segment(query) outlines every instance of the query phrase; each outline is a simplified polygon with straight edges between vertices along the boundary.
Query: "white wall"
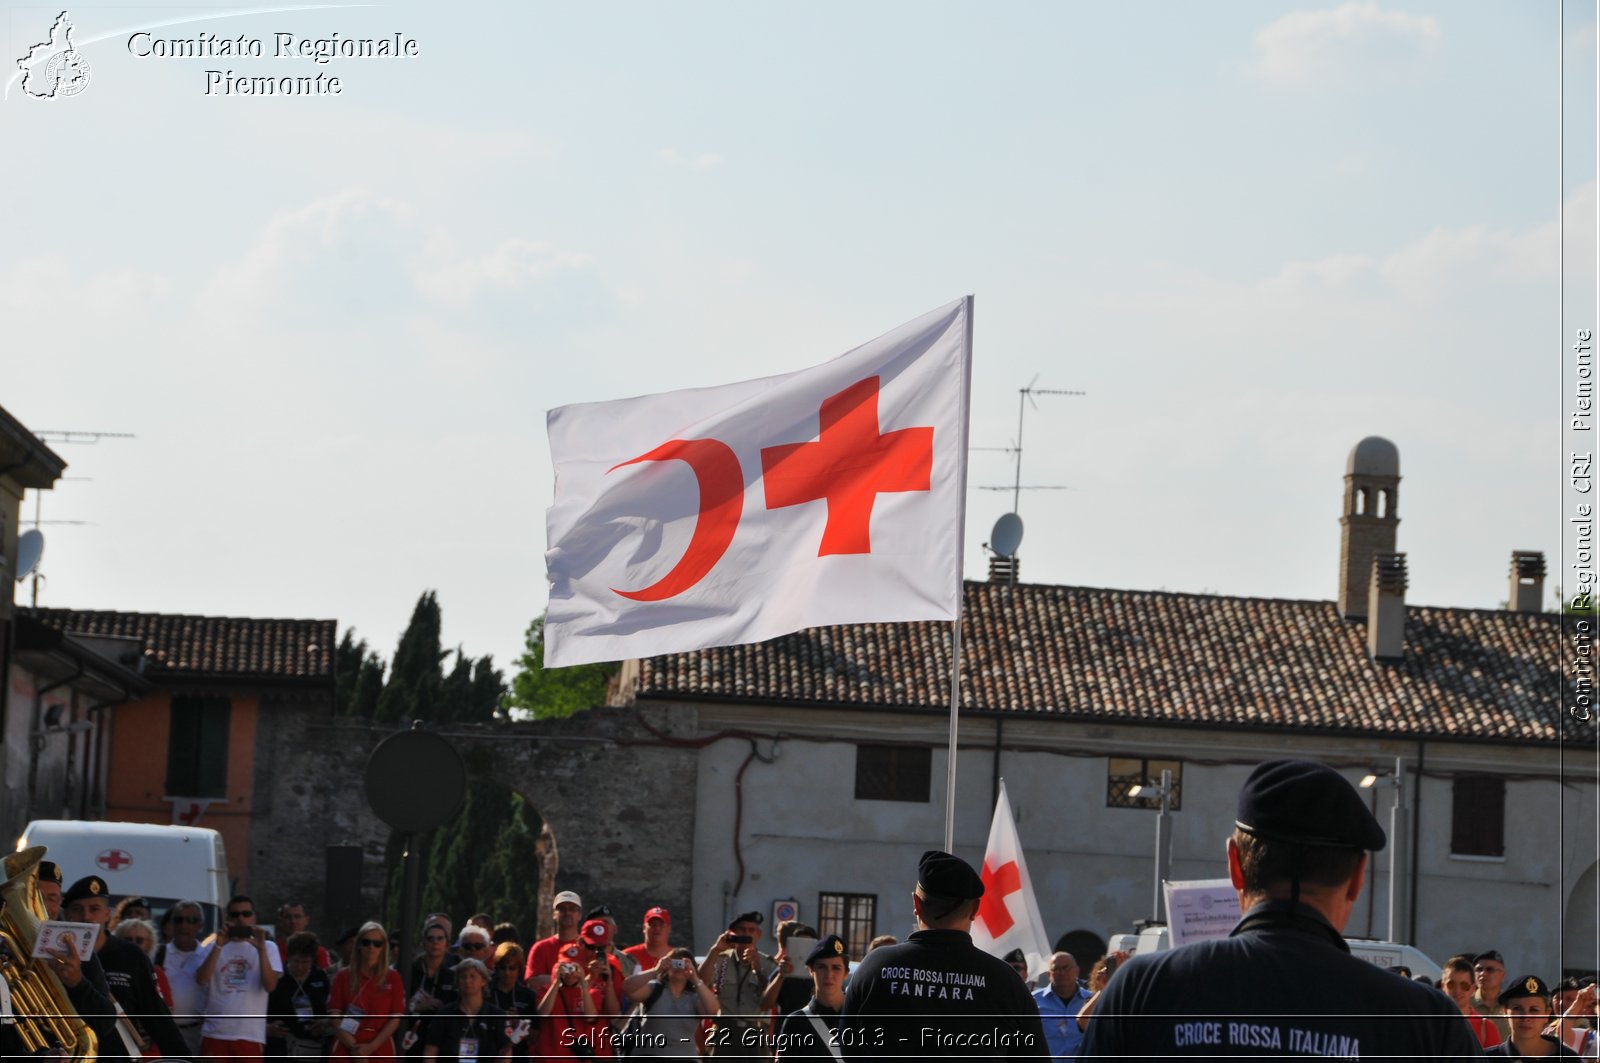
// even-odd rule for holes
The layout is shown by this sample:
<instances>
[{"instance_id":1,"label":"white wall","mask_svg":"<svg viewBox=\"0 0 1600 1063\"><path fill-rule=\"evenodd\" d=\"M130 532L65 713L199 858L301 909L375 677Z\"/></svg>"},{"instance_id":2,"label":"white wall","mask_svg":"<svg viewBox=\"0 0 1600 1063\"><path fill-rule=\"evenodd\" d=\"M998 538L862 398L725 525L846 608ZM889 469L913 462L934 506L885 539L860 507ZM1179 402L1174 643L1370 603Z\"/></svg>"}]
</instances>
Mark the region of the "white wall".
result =
<instances>
[{"instance_id":1,"label":"white wall","mask_svg":"<svg viewBox=\"0 0 1600 1063\"><path fill-rule=\"evenodd\" d=\"M755 908L769 915L775 899L796 898L804 921L816 922L818 891L872 893L878 896L877 932L905 936L911 928L910 896L919 855L943 844L946 720L936 716L700 705L702 733L731 728L761 734L758 751L775 762L752 761L744 773L741 836L746 878L736 894L723 894L738 879L733 854L735 776L752 748L748 739L724 739L701 752L694 855L696 951L703 951L731 914ZM1224 877L1223 843L1233 824L1236 792L1255 762L1276 756L1303 755L1343 763L1353 783L1369 768L1389 769L1397 754L1415 758L1416 743L1007 720L1000 762L1050 938L1084 928L1104 938L1151 914L1155 812L1105 807L1108 754L1183 760L1183 806L1173 815L1173 879ZM1562 914L1581 875L1595 861L1595 783L1569 764L1566 786L1543 778L1507 782L1507 853L1503 861L1464 860L1450 856L1451 783L1445 778L1423 780L1417 945L1437 961L1460 949L1496 947L1505 953L1511 977L1528 970L1547 978L1560 976ZM856 741L925 743L934 747L932 798L927 804L854 800L854 745ZM992 810L994 720L962 721L955 851L976 866L981 862ZM1506 775L1556 774L1554 749L1429 744L1424 751L1427 772L1486 771ZM1352 936L1387 936L1388 853L1384 853L1347 929ZM1393 791L1380 785L1369 797L1385 826Z\"/></svg>"}]
</instances>

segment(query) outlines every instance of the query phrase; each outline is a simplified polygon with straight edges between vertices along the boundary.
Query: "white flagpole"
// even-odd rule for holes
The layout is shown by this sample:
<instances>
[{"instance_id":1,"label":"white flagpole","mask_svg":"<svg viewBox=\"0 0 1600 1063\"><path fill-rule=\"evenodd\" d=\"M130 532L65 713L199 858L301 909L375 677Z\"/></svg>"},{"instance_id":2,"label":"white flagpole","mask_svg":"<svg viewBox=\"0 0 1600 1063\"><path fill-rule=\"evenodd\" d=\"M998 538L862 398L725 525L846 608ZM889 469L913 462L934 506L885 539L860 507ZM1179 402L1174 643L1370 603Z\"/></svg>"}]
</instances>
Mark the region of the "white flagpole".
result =
<instances>
[{"instance_id":1,"label":"white flagpole","mask_svg":"<svg viewBox=\"0 0 1600 1063\"><path fill-rule=\"evenodd\" d=\"M959 681L961 666L961 625L964 608L964 535L967 474L967 459L970 431L970 393L973 350L974 295L965 297L965 338L964 379L962 383L960 402L961 437L957 495L960 507L957 528L957 545L954 574L957 596L955 616L952 622L951 700L947 763L947 783L944 851L953 853L958 744L959 704Z\"/></svg>"}]
</instances>

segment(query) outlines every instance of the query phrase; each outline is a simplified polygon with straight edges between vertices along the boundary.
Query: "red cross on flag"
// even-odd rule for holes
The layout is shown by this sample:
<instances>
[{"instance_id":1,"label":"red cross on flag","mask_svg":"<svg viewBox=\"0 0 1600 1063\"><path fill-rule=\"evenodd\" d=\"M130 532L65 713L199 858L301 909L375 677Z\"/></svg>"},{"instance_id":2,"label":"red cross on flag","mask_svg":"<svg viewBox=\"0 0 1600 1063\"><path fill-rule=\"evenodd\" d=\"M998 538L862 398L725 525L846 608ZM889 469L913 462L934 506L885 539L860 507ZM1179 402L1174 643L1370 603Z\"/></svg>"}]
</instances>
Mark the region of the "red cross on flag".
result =
<instances>
[{"instance_id":1,"label":"red cross on flag","mask_svg":"<svg viewBox=\"0 0 1600 1063\"><path fill-rule=\"evenodd\" d=\"M555 477L555 501L547 513L549 604L544 631L544 663L552 667L626 659L760 641L811 626L956 618L961 586L972 302L969 297L924 315L823 365L788 374L722 386L557 408L547 415Z\"/></svg>"},{"instance_id":2,"label":"red cross on flag","mask_svg":"<svg viewBox=\"0 0 1600 1063\"><path fill-rule=\"evenodd\" d=\"M1002 779L987 845L981 876L985 889L971 933L974 946L1001 958L1015 949L1022 949L1032 978L1049 970L1050 945L1034 894L1010 807L1005 785Z\"/></svg>"}]
</instances>

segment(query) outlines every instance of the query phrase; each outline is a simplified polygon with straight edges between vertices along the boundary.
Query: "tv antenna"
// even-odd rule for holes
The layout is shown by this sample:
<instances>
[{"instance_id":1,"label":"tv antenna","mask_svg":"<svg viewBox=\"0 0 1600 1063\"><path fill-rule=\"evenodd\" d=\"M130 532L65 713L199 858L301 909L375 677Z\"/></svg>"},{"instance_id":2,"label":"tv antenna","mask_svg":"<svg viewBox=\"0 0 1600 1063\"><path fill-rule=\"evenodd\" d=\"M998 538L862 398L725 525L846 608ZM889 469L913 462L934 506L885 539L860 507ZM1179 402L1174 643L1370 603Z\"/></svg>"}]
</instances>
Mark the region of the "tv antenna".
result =
<instances>
[{"instance_id":1,"label":"tv antenna","mask_svg":"<svg viewBox=\"0 0 1600 1063\"><path fill-rule=\"evenodd\" d=\"M19 555L22 539L30 535L36 537L36 546L31 546L31 563L26 567L19 565L17 578L18 582L32 574L31 606L38 608L39 586L44 576L39 567L43 549L43 535L39 530L42 525L92 525L91 521L75 520L42 520L42 490L34 489L35 510L31 531L19 537ZM137 437L132 433L89 430L37 430L33 434L43 442L58 444L95 445L106 439L132 439ZM84 482L93 479L89 477L60 477L62 481Z\"/></svg>"},{"instance_id":2,"label":"tv antenna","mask_svg":"<svg viewBox=\"0 0 1600 1063\"><path fill-rule=\"evenodd\" d=\"M1002 515L995 524L988 542L982 545L996 556L991 560L991 577L1002 574L1011 585L1016 582L1017 564L1016 553L1023 536L1023 523L1018 513L1021 490L1073 490L1069 485L1022 485L1021 480L1023 426L1026 410L1031 405L1037 410L1036 395L1085 396L1085 391L1037 388L1037 373L1028 386L1019 389L1019 407L1018 430L1014 443L1008 447L971 448L977 450L999 450L1012 454L1014 459L1014 479L1011 485L979 485L979 490L1010 490L1013 494L1013 505L1011 511Z\"/></svg>"}]
</instances>

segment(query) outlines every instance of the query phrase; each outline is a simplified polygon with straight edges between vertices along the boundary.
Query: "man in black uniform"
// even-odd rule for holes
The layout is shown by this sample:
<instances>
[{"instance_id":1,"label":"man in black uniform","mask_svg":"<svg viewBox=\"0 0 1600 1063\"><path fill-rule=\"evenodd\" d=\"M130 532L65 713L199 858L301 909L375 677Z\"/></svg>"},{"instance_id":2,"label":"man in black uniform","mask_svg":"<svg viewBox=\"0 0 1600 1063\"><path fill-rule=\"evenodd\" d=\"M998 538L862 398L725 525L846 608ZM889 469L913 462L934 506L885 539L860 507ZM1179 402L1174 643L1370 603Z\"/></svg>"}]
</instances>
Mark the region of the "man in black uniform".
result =
<instances>
[{"instance_id":1,"label":"man in black uniform","mask_svg":"<svg viewBox=\"0 0 1600 1063\"><path fill-rule=\"evenodd\" d=\"M776 1041L776 1060L780 1063L808 1060L828 1061L842 1059L836 1031L839 1024L839 1011L844 999L843 986L849 970L845 942L837 934L831 934L817 942L805 958L813 988L813 995L805 1006L787 1014L779 1025Z\"/></svg>"},{"instance_id":2,"label":"man in black uniform","mask_svg":"<svg viewBox=\"0 0 1600 1063\"><path fill-rule=\"evenodd\" d=\"M95 924L98 928L94 959L101 967L111 995L131 1021L136 1032L148 1043L155 1043L165 1057L188 1057L189 1050L157 988L152 961L141 949L108 933L106 929L111 911L105 881L92 874L77 881L63 894L63 912L67 920Z\"/></svg>"},{"instance_id":3,"label":"man in black uniform","mask_svg":"<svg viewBox=\"0 0 1600 1063\"><path fill-rule=\"evenodd\" d=\"M1024 985L1007 963L973 946L969 932L984 888L978 874L963 860L942 851L928 851L921 857L913 905L919 927L905 943L873 950L854 972L845 996L838 1036L846 1058L1049 1058L1038 1010Z\"/></svg>"},{"instance_id":4,"label":"man in black uniform","mask_svg":"<svg viewBox=\"0 0 1600 1063\"><path fill-rule=\"evenodd\" d=\"M1457 1007L1445 996L1352 956L1341 934L1362 887L1369 852L1383 849L1387 837L1355 789L1337 772L1316 762L1283 760L1262 763L1250 774L1238 797L1235 831L1226 844L1229 873L1245 915L1226 939L1194 943L1175 950L1134 956L1115 973L1099 1000L1079 1055L1091 1059L1334 1055L1345 1058L1454 1060L1482 1055L1477 1040Z\"/></svg>"}]
</instances>

